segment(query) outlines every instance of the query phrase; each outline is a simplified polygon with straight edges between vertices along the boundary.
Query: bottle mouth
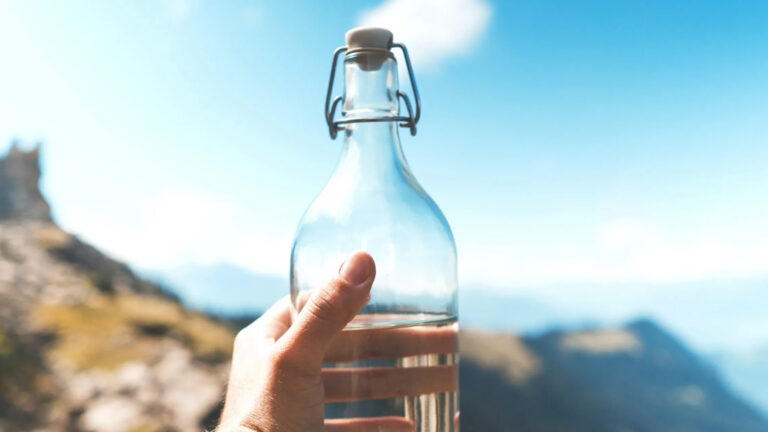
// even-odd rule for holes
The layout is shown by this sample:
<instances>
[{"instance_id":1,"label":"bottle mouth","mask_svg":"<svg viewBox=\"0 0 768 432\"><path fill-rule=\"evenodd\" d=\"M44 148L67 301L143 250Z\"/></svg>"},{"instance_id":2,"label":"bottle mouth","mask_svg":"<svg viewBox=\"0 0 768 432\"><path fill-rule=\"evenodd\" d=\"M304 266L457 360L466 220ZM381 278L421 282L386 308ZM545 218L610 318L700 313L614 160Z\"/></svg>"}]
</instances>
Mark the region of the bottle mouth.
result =
<instances>
[{"instance_id":1,"label":"bottle mouth","mask_svg":"<svg viewBox=\"0 0 768 432\"><path fill-rule=\"evenodd\" d=\"M391 58L395 58L390 49L379 48L365 47L358 47L360 48L348 49L346 51L346 56L348 59L351 55L363 52L379 53L384 55L388 55Z\"/></svg>"}]
</instances>

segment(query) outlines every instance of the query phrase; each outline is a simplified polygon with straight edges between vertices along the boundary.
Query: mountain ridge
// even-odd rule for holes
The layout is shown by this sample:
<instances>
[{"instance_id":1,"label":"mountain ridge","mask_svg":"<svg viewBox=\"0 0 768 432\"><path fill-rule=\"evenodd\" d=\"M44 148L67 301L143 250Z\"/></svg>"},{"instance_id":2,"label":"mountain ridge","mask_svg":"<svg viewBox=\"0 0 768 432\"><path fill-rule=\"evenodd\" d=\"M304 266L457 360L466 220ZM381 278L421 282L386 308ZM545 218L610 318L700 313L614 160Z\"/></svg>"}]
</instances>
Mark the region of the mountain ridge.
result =
<instances>
[{"instance_id":1,"label":"mountain ridge","mask_svg":"<svg viewBox=\"0 0 768 432\"><path fill-rule=\"evenodd\" d=\"M516 338L514 345L525 351L522 371L512 380L508 371L488 365L478 350L463 351L460 377L462 393L475 395L470 399L462 399L462 430L469 432L500 430L551 432L567 431L700 432L768 432L768 421L752 407L731 393L717 374L671 335L649 320L641 319L615 329L595 329L572 332L556 331L533 337ZM503 336L497 336L496 344L503 344ZM465 334L461 343L466 344L467 338Z\"/></svg>"}]
</instances>

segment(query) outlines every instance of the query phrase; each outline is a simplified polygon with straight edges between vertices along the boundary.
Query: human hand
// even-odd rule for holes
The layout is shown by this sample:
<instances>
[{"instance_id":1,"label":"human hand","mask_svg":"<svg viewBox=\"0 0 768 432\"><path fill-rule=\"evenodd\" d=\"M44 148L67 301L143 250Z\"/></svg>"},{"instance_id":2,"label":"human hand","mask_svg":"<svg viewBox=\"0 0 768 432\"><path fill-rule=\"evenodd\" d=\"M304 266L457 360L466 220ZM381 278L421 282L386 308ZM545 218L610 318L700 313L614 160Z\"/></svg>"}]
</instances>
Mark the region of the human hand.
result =
<instances>
[{"instance_id":1,"label":"human hand","mask_svg":"<svg viewBox=\"0 0 768 432\"><path fill-rule=\"evenodd\" d=\"M348 362L368 359L399 358L428 353L456 353L456 327L427 329L407 328L373 332L364 330L340 332L370 299L370 291L375 275L375 265L369 254L359 252L354 254L341 266L338 277L323 288L311 294L296 318L292 323L288 299L281 300L256 321L241 331L236 339L227 397L219 428L221 432L237 431L278 432L413 431L416 425L404 417L388 417L324 420L324 403L388 398L457 391L457 366L390 368L322 368L323 364Z\"/></svg>"}]
</instances>

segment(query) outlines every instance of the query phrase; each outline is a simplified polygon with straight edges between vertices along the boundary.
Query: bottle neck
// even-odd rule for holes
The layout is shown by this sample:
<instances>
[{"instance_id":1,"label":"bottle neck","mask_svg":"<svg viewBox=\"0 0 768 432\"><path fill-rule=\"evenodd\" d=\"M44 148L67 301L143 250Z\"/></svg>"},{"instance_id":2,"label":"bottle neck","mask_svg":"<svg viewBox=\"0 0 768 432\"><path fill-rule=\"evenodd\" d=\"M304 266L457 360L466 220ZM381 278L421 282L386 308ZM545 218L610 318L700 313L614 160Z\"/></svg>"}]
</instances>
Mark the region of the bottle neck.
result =
<instances>
[{"instance_id":1,"label":"bottle neck","mask_svg":"<svg viewBox=\"0 0 768 432\"><path fill-rule=\"evenodd\" d=\"M379 117L396 116L398 112L398 103L397 94L398 86L397 63L389 51L366 51L351 52L345 59L344 76L345 82L342 113L346 118Z\"/></svg>"},{"instance_id":2,"label":"bottle neck","mask_svg":"<svg viewBox=\"0 0 768 432\"><path fill-rule=\"evenodd\" d=\"M369 123L359 123L347 125L344 132L344 147L338 169L345 172L354 172L356 177L384 177L397 174L407 168L400 144L397 125L395 122L371 122Z\"/></svg>"},{"instance_id":3,"label":"bottle neck","mask_svg":"<svg viewBox=\"0 0 768 432\"><path fill-rule=\"evenodd\" d=\"M349 119L356 118L386 117L397 116L399 108L397 96L398 84L396 62L389 52L376 51L372 52L363 51L351 54L345 60L345 82L343 112L344 117ZM346 123L343 133L345 145L338 169L348 172L354 171L361 177L397 175L408 170L400 145L398 122L391 121L379 122Z\"/></svg>"}]
</instances>

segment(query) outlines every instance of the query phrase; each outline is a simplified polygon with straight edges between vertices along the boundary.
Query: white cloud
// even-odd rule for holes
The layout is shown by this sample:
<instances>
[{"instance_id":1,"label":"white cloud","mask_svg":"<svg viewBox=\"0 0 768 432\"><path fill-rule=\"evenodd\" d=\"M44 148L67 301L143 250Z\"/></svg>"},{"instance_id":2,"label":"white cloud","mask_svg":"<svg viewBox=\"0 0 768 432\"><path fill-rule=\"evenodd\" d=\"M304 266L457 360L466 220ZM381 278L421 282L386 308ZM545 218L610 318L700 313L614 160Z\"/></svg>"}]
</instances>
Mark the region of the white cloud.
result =
<instances>
[{"instance_id":1,"label":"white cloud","mask_svg":"<svg viewBox=\"0 0 768 432\"><path fill-rule=\"evenodd\" d=\"M489 4L484 0L386 0L383 4L370 10L363 12L359 20L359 25L385 27L393 32L395 41L404 43L408 48L414 63L419 66L429 66L436 65L451 57L468 53L479 43L489 24L492 12Z\"/></svg>"}]
</instances>

